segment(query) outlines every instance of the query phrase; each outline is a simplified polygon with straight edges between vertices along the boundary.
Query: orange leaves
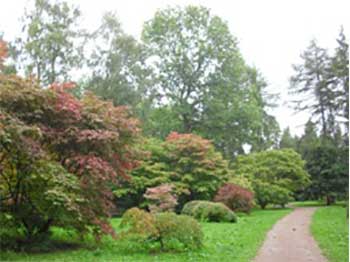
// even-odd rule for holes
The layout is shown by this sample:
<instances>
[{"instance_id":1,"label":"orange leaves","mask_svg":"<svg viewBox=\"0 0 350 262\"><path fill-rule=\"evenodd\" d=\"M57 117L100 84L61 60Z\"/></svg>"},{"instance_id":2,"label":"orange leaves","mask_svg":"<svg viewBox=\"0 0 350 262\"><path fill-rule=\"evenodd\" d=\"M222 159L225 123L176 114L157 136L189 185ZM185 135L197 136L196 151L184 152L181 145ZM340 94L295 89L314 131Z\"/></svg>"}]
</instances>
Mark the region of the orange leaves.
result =
<instances>
[{"instance_id":1,"label":"orange leaves","mask_svg":"<svg viewBox=\"0 0 350 262\"><path fill-rule=\"evenodd\" d=\"M7 58L8 54L8 48L6 42L0 39L0 70L3 66L4 60Z\"/></svg>"}]
</instances>

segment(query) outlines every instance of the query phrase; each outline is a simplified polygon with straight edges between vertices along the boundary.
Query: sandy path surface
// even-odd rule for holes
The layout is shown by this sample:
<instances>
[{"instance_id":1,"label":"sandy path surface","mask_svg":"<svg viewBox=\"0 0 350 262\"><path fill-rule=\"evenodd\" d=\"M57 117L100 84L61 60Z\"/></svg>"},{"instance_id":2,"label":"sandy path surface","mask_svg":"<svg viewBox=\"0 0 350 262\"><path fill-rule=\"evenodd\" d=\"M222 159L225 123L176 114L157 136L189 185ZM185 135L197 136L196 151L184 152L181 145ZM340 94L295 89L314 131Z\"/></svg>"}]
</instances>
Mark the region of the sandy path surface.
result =
<instances>
[{"instance_id":1,"label":"sandy path surface","mask_svg":"<svg viewBox=\"0 0 350 262\"><path fill-rule=\"evenodd\" d=\"M254 260L254 262L326 262L327 260L321 253L321 251L313 238L310 231L311 217L317 208L312 207L308 208L297 208L291 213L280 220L274 226L269 232L266 239L257 256Z\"/></svg>"}]
</instances>

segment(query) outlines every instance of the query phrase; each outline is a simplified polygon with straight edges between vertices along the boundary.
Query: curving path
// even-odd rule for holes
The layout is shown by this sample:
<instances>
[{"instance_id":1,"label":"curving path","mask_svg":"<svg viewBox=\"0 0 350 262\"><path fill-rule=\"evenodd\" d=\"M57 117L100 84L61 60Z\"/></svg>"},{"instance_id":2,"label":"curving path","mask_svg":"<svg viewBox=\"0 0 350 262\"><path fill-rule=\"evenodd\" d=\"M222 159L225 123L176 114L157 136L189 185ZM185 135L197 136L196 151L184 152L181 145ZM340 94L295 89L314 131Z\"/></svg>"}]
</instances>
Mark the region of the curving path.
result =
<instances>
[{"instance_id":1,"label":"curving path","mask_svg":"<svg viewBox=\"0 0 350 262\"><path fill-rule=\"evenodd\" d=\"M268 233L264 243L253 262L327 262L327 259L322 255L320 250L312 236L310 230L311 217L317 208L313 207L306 208L297 208L291 213L280 220L274 226Z\"/></svg>"}]
</instances>

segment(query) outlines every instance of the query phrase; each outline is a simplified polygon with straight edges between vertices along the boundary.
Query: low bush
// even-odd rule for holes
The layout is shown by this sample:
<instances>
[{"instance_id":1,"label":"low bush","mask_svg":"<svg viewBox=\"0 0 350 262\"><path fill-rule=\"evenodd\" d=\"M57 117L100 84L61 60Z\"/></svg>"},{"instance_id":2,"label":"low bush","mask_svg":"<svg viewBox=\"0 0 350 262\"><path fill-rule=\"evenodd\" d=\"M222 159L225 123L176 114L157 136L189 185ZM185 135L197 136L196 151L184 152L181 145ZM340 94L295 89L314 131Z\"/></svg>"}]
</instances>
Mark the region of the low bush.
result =
<instances>
[{"instance_id":1,"label":"low bush","mask_svg":"<svg viewBox=\"0 0 350 262\"><path fill-rule=\"evenodd\" d=\"M156 226L158 233L158 237L157 239L160 243L163 250L167 245L170 246L173 244L180 244L186 248L195 248L200 247L203 239L203 234L199 224L196 220L191 217L184 215L177 215L174 213L168 212L163 213L159 213L155 215L156 221Z\"/></svg>"},{"instance_id":2,"label":"low bush","mask_svg":"<svg viewBox=\"0 0 350 262\"><path fill-rule=\"evenodd\" d=\"M253 206L253 200L254 194L250 191L240 186L234 184L228 183L226 183L219 189L215 197L214 201L223 203L224 204L232 210L234 211L243 212L249 213L251 209Z\"/></svg>"},{"instance_id":3,"label":"low bush","mask_svg":"<svg viewBox=\"0 0 350 262\"><path fill-rule=\"evenodd\" d=\"M203 238L203 234L199 223L194 219L188 216L182 215L177 215L174 213L168 212L152 214L137 208L132 208L124 213L120 226L122 230L120 237L124 239L146 243L159 243L162 250L174 248L187 249L193 249L201 246Z\"/></svg>"},{"instance_id":4,"label":"low bush","mask_svg":"<svg viewBox=\"0 0 350 262\"><path fill-rule=\"evenodd\" d=\"M186 203L182 211L182 214L191 216L201 221L212 222L237 222L237 218L234 212L232 211L222 203L217 203L206 201L192 201L190 202Z\"/></svg>"}]
</instances>

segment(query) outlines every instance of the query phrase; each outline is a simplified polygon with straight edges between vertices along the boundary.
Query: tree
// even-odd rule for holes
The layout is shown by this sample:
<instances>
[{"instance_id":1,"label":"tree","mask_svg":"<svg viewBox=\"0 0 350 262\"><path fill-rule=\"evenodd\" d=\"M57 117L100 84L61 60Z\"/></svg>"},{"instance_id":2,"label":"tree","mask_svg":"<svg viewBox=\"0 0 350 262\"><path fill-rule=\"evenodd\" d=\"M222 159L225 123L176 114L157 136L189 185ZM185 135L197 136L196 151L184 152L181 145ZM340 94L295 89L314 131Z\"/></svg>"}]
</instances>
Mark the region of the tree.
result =
<instances>
[{"instance_id":1,"label":"tree","mask_svg":"<svg viewBox=\"0 0 350 262\"><path fill-rule=\"evenodd\" d=\"M263 208L270 203L274 203L272 195L279 195L282 191L289 195L304 189L309 183L309 175L304 168L305 162L302 160L300 155L291 149L283 149L281 150L272 150L254 153L244 156L238 156L233 166L234 171L236 175L247 177L252 183L255 195L259 203Z\"/></svg>"},{"instance_id":2,"label":"tree","mask_svg":"<svg viewBox=\"0 0 350 262\"><path fill-rule=\"evenodd\" d=\"M93 52L89 60L89 67L93 71L87 85L87 89L92 91L101 98L112 100L115 105L128 105L135 109L138 104L147 96L147 87L152 85L150 77L151 71L145 64L146 56L143 46L139 43L131 36L124 33L118 20L114 13L106 13L103 17L102 23L98 29L92 34L94 43Z\"/></svg>"},{"instance_id":3,"label":"tree","mask_svg":"<svg viewBox=\"0 0 350 262\"><path fill-rule=\"evenodd\" d=\"M26 12L23 18L24 23L23 30L24 36L18 39L18 48L20 51L20 56L25 63L25 67L27 74L35 74L37 78L42 85L48 85L57 81L67 81L70 70L78 65L81 60L81 49L82 45L79 41L82 35L80 31L76 28L80 14L80 9L70 6L64 1L59 1L52 3L48 0L35 0L33 9Z\"/></svg>"},{"instance_id":4,"label":"tree","mask_svg":"<svg viewBox=\"0 0 350 262\"><path fill-rule=\"evenodd\" d=\"M297 139L291 136L289 127L285 129L284 128L279 145L279 147L280 149L289 148L296 150L297 146Z\"/></svg>"},{"instance_id":5,"label":"tree","mask_svg":"<svg viewBox=\"0 0 350 262\"><path fill-rule=\"evenodd\" d=\"M330 59L326 49L324 49L318 46L315 40L313 40L305 52L301 56L304 63L300 65L294 65L295 75L290 80L291 84L290 89L292 94L298 95L303 98L296 99L294 102L296 103L295 109L299 111L308 110L312 115L312 117L317 117L316 122L321 124L323 134L328 135L330 131L331 126L329 126L329 118L333 118L332 93L329 87L328 71ZM305 99L306 96L309 99Z\"/></svg>"},{"instance_id":6,"label":"tree","mask_svg":"<svg viewBox=\"0 0 350 262\"><path fill-rule=\"evenodd\" d=\"M348 151L347 146L343 146L343 140L338 141L333 138L327 138L323 136L318 136L316 132L315 126L310 120L306 125L304 134L300 139L298 149L303 158L306 162L306 168L311 177L311 184L304 190L304 197L311 199L319 199L325 196L327 204L332 204L337 198L344 198L346 194L348 186Z\"/></svg>"},{"instance_id":7,"label":"tree","mask_svg":"<svg viewBox=\"0 0 350 262\"><path fill-rule=\"evenodd\" d=\"M127 178L127 172L136 165L133 146L139 132L137 121L131 118L126 108L120 107L115 107L110 103L102 101L90 94L86 94L81 101L75 98L66 91L73 87L72 83L56 84L47 89L41 89L33 79L22 79L16 76L0 75L0 164L1 214L9 217L19 230L24 230L29 240L42 233L47 233L52 225L75 229L82 234L91 232L98 238L103 234L115 234L109 222L110 209L112 205L113 196L110 188L111 184Z\"/></svg>"},{"instance_id":8,"label":"tree","mask_svg":"<svg viewBox=\"0 0 350 262\"><path fill-rule=\"evenodd\" d=\"M349 115L349 45L345 36L343 28L342 27L339 36L337 40L338 46L335 51L335 55L331 57L331 63L330 67L331 74L332 90L334 90L335 109L340 117L344 118L346 134L348 137Z\"/></svg>"},{"instance_id":9,"label":"tree","mask_svg":"<svg viewBox=\"0 0 350 262\"><path fill-rule=\"evenodd\" d=\"M168 104L182 124L176 131L186 133L195 132L214 141L214 143L227 158L232 159L238 153L243 153L242 146L247 141L251 144L267 130L268 125L263 126L264 110L260 102L263 86L263 82L255 69L246 66L238 48L236 39L232 36L226 23L218 17L211 14L209 10L203 7L189 6L182 8L169 8L157 12L153 19L147 22L144 27L142 38L150 55L150 59L155 70L155 75L159 83L159 93L155 98L161 105Z\"/></svg>"}]
</instances>

